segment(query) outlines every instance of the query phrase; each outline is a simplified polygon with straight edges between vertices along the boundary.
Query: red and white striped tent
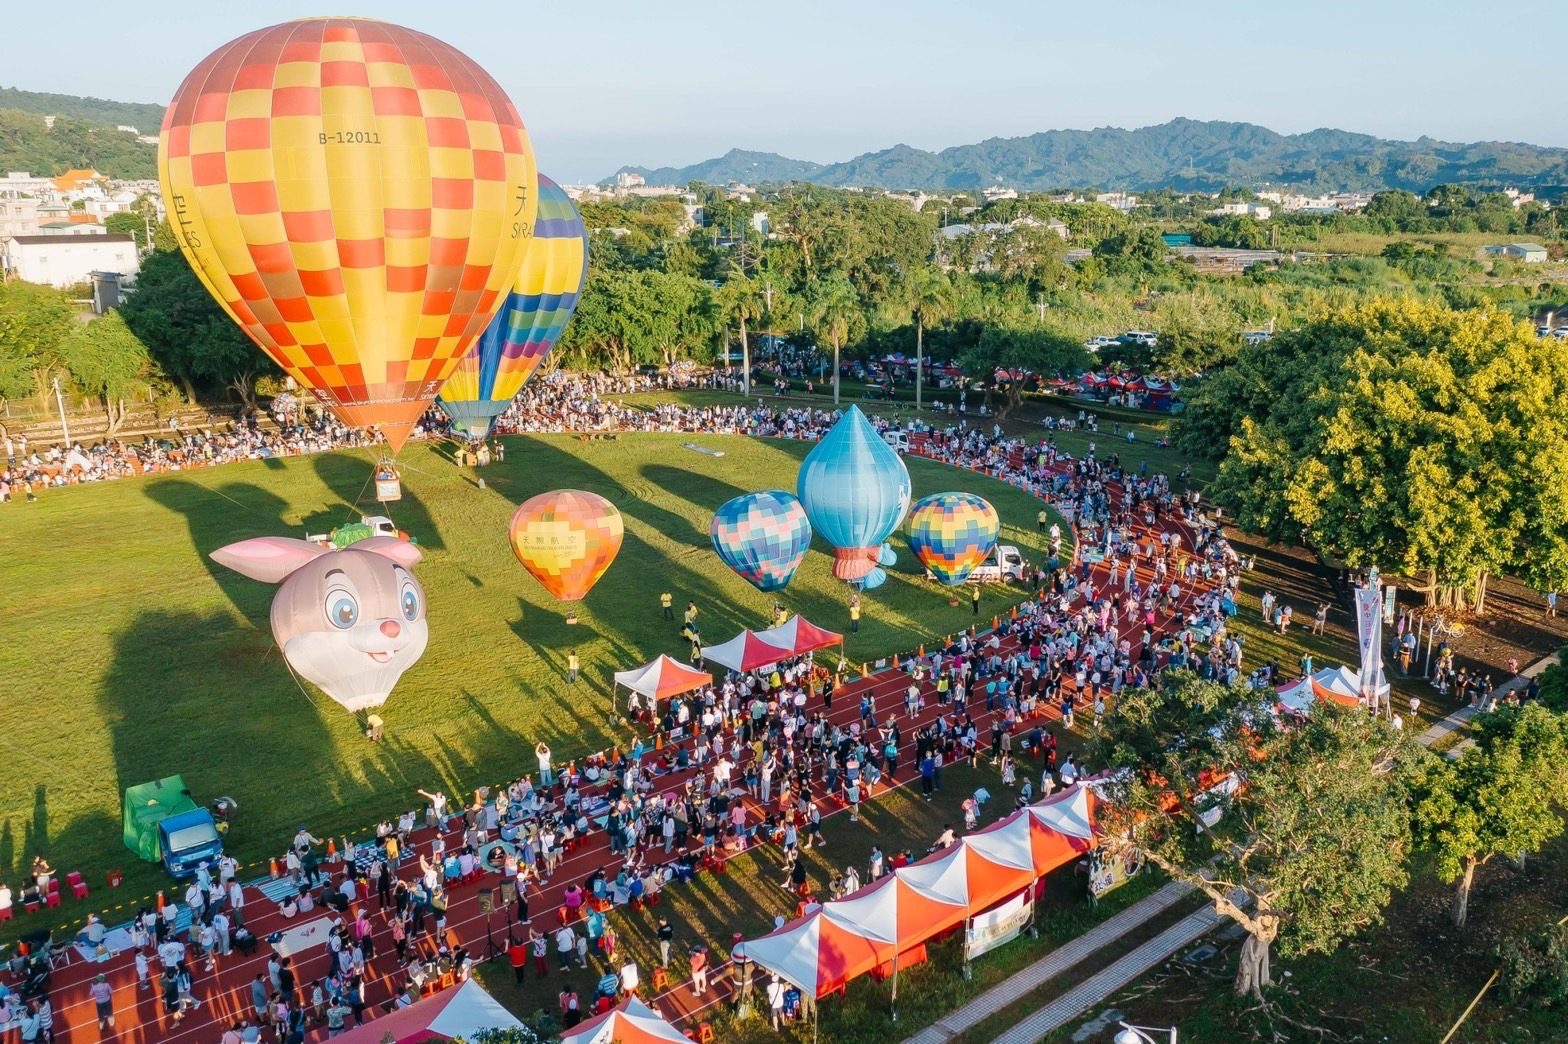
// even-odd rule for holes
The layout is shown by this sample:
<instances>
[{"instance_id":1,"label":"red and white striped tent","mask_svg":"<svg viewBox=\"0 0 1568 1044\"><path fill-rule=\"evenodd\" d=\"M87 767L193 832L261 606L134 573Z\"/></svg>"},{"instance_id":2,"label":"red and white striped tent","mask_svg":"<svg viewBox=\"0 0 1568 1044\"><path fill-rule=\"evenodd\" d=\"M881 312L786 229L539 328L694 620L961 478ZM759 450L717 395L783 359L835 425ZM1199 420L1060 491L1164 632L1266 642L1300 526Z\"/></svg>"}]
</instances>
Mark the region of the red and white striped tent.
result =
<instances>
[{"instance_id":1,"label":"red and white striped tent","mask_svg":"<svg viewBox=\"0 0 1568 1044\"><path fill-rule=\"evenodd\" d=\"M662 699L692 691L712 683L713 679L711 674L685 666L667 655L660 655L657 659L639 668L614 674L614 681L617 686L622 686L649 698Z\"/></svg>"},{"instance_id":2,"label":"red and white striped tent","mask_svg":"<svg viewBox=\"0 0 1568 1044\"><path fill-rule=\"evenodd\" d=\"M729 641L713 646L704 646L701 651L704 661L710 661L737 672L752 671L775 663L793 655L791 648L770 643L751 630L743 630Z\"/></svg>"},{"instance_id":3,"label":"red and white striped tent","mask_svg":"<svg viewBox=\"0 0 1568 1044\"><path fill-rule=\"evenodd\" d=\"M800 655L820 649L842 644L843 635L816 626L801 616L795 615L776 627L756 633L756 637L769 644L789 649L792 655Z\"/></svg>"},{"instance_id":4,"label":"red and white striped tent","mask_svg":"<svg viewBox=\"0 0 1568 1044\"><path fill-rule=\"evenodd\" d=\"M352 1029L335 1039L343 1044L378 1044L389 1039L396 1044L413 1044L458 1038L471 1039L482 1030L520 1028L523 1024L509 1012L474 980L470 978L458 986L441 992Z\"/></svg>"},{"instance_id":5,"label":"red and white striped tent","mask_svg":"<svg viewBox=\"0 0 1568 1044\"><path fill-rule=\"evenodd\" d=\"M964 838L952 847L897 871L847 897L815 907L803 917L766 936L740 944L743 956L817 998L832 993L854 978L895 961L897 957L1030 887L1047 873L1080 857L1094 847L1093 812L1094 793L1082 782Z\"/></svg>"},{"instance_id":6,"label":"red and white striped tent","mask_svg":"<svg viewBox=\"0 0 1568 1044\"><path fill-rule=\"evenodd\" d=\"M560 1044L660 1044L667 1042L685 1044L690 1039L636 997L630 997L622 1006L586 1021L563 1033Z\"/></svg>"}]
</instances>

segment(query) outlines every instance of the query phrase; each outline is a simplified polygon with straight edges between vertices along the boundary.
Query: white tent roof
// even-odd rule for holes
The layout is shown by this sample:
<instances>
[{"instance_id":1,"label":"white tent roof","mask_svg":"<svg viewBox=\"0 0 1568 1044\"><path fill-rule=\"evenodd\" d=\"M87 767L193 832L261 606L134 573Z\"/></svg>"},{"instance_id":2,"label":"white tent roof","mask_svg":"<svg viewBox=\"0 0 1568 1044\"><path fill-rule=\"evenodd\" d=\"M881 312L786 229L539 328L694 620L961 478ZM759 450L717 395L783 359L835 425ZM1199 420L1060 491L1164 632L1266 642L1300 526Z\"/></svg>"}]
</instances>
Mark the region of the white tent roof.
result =
<instances>
[{"instance_id":1,"label":"white tent roof","mask_svg":"<svg viewBox=\"0 0 1568 1044\"><path fill-rule=\"evenodd\" d=\"M1316 698L1314 684L1340 696L1348 702L1358 701L1360 693L1360 675L1344 665L1336 667L1326 667L1303 679L1277 690L1277 702L1295 713L1306 714ZM1380 698L1388 694L1391 688L1384 675L1380 672L1378 681L1377 694Z\"/></svg>"},{"instance_id":2,"label":"white tent roof","mask_svg":"<svg viewBox=\"0 0 1568 1044\"><path fill-rule=\"evenodd\" d=\"M688 1038L660 1015L633 995L622 1006L588 1021L562 1035L560 1044L648 1044L665 1041L686 1044Z\"/></svg>"}]
</instances>

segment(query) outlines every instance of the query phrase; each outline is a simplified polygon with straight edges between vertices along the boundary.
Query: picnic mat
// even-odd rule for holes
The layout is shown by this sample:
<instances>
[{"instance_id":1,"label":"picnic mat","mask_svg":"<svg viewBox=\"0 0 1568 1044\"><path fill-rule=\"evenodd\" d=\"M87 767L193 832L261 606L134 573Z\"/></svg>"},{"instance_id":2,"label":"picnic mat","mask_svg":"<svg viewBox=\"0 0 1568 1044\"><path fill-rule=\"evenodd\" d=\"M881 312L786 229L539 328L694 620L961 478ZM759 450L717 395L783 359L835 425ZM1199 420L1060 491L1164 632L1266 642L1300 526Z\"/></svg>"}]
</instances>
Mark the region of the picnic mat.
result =
<instances>
[{"instance_id":1,"label":"picnic mat","mask_svg":"<svg viewBox=\"0 0 1568 1044\"><path fill-rule=\"evenodd\" d=\"M273 948L279 956L293 956L326 944L331 930L331 917L320 917L282 932L272 943Z\"/></svg>"},{"instance_id":2,"label":"picnic mat","mask_svg":"<svg viewBox=\"0 0 1568 1044\"><path fill-rule=\"evenodd\" d=\"M85 932L78 934L72 945L83 960L91 962L96 961L106 961L113 956L132 949L132 935L130 929L133 922L127 922L123 925L116 926L107 930L103 940L104 953L100 956L95 947L87 941Z\"/></svg>"}]
</instances>

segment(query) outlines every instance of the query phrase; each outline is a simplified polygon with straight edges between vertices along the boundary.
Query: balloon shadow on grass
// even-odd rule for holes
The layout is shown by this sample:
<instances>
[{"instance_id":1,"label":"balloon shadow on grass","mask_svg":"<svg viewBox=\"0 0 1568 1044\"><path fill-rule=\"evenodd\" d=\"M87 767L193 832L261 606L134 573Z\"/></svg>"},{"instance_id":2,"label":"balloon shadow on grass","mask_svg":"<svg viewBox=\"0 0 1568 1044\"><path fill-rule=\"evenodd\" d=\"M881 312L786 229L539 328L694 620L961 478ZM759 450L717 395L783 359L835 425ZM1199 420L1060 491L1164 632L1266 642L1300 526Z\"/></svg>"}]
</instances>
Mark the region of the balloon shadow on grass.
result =
<instances>
[{"instance_id":1,"label":"balloon shadow on grass","mask_svg":"<svg viewBox=\"0 0 1568 1044\"><path fill-rule=\"evenodd\" d=\"M242 829L231 834L229 845L243 862L276 852L300 818L326 812L319 770L336 762L335 748L323 717L338 708L317 692L301 694L266 629L237 626L229 613L160 608L141 612L130 627L115 636L113 652L98 685L98 718L107 726L116 779L102 781L122 795L126 787L180 773L199 804L228 793L240 804ZM91 826L100 853L110 851L122 841L119 818L102 817ZM240 578L270 599L272 587Z\"/></svg>"},{"instance_id":2,"label":"balloon shadow on grass","mask_svg":"<svg viewBox=\"0 0 1568 1044\"><path fill-rule=\"evenodd\" d=\"M290 505L274 493L248 482L228 482L210 486L188 479L161 479L144 486L146 497L185 518L191 545L204 568L240 613L252 620L265 620L274 587L252 580L213 561L210 553L227 544L250 537L286 535L296 532L296 528L287 524L284 516Z\"/></svg>"},{"instance_id":3,"label":"balloon shadow on grass","mask_svg":"<svg viewBox=\"0 0 1568 1044\"><path fill-rule=\"evenodd\" d=\"M606 635L618 632L636 664L644 662L663 652L684 661L688 648L678 636L678 625L663 621L657 598L660 590L670 590L678 607L695 600L701 613L699 625L707 641L721 640L743 626L755 626L759 621L744 619L726 592L713 581L714 570L721 568L713 554L708 534L683 515L660 506L583 459L564 451L552 441L531 440L525 452L534 472L571 478L582 488L605 497L627 518L675 543L675 548L661 549L642 538L634 527L627 527L618 558L584 600L585 618L600 622ZM694 474L671 467L664 476L669 484L660 487L673 496L683 496L682 487ZM504 474L493 484L497 491L515 500L525 477L519 474ZM715 492L713 480L698 476L708 487L701 497Z\"/></svg>"},{"instance_id":4,"label":"balloon shadow on grass","mask_svg":"<svg viewBox=\"0 0 1568 1044\"><path fill-rule=\"evenodd\" d=\"M440 532L429 512L411 486L418 477L409 468L402 476L401 500L385 504L376 500L372 479L374 464L364 453L334 452L314 455L313 465L319 479L341 501L341 508L322 511L307 518L306 523L312 533L324 533L339 525L358 521L361 515L386 515L399 529L409 533L423 549L444 550Z\"/></svg>"}]
</instances>

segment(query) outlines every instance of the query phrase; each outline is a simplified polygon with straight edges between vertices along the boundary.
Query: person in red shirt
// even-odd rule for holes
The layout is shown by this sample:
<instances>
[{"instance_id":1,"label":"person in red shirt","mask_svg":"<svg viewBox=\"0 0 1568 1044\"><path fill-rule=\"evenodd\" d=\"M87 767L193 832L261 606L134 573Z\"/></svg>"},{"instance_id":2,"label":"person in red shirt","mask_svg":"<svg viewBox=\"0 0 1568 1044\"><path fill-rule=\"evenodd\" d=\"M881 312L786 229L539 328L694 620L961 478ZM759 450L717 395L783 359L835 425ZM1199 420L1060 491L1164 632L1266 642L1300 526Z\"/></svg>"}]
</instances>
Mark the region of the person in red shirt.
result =
<instances>
[{"instance_id":1,"label":"person in red shirt","mask_svg":"<svg viewBox=\"0 0 1568 1044\"><path fill-rule=\"evenodd\" d=\"M525 982L525 973L529 955L527 943L513 936L508 947L508 957L514 973L515 982L520 985Z\"/></svg>"}]
</instances>

